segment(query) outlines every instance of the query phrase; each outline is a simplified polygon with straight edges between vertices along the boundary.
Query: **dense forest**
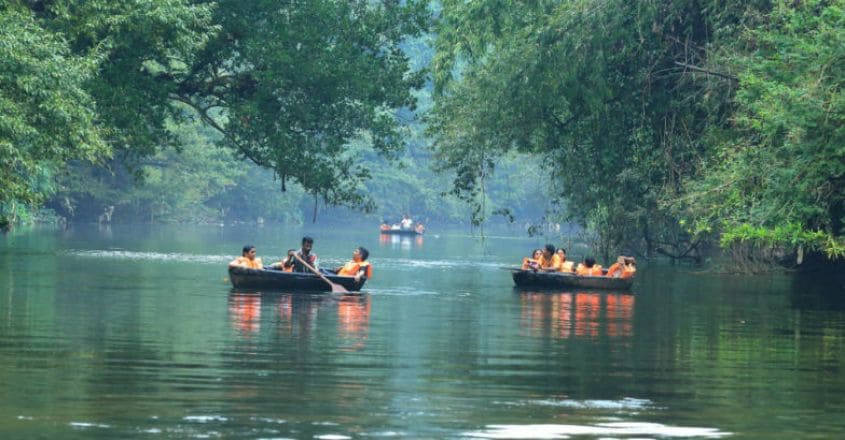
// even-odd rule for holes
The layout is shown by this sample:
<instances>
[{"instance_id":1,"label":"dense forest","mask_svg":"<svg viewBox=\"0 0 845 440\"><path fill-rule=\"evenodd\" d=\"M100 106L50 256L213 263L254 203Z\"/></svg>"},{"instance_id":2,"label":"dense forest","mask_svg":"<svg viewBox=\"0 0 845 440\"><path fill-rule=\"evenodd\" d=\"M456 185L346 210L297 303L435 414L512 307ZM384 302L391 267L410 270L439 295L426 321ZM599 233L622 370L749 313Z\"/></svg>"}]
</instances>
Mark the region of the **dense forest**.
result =
<instances>
[{"instance_id":1,"label":"dense forest","mask_svg":"<svg viewBox=\"0 0 845 440\"><path fill-rule=\"evenodd\" d=\"M4 0L0 8L0 228L36 220L142 222L308 222L341 214L374 222L407 212L433 222L571 222L593 233L595 251L604 257L618 253L697 261L717 247L733 258L738 270L755 271L778 265L800 265L808 255L845 259L845 1L775 1L659 0L634 2L591 0L549 1L311 1L307 2L172 0Z\"/></svg>"}]
</instances>

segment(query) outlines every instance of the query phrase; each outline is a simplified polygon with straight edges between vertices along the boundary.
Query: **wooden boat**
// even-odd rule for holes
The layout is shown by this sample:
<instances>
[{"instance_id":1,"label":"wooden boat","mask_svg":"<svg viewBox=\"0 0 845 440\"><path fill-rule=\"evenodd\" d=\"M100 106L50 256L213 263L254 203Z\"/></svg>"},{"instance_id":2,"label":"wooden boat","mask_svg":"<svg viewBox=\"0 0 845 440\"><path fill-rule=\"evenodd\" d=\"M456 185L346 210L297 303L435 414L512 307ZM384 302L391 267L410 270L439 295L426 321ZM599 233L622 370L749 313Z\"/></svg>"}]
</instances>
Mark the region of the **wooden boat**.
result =
<instances>
[{"instance_id":1,"label":"wooden boat","mask_svg":"<svg viewBox=\"0 0 845 440\"><path fill-rule=\"evenodd\" d=\"M251 269L240 267L229 267L229 277L232 283L233 287L237 288L281 290L295 292L303 291L316 292L331 292L331 288L328 284L317 276L311 273L286 272L269 269ZM340 285L349 291L359 291L367 280L363 277L357 282L354 277L331 275L324 275L332 282Z\"/></svg>"},{"instance_id":2,"label":"wooden boat","mask_svg":"<svg viewBox=\"0 0 845 440\"><path fill-rule=\"evenodd\" d=\"M391 235L405 235L410 236L423 235L423 233L412 229L411 230L395 229L380 229L380 234Z\"/></svg>"},{"instance_id":3,"label":"wooden boat","mask_svg":"<svg viewBox=\"0 0 845 440\"><path fill-rule=\"evenodd\" d=\"M585 289L618 290L629 290L634 282L634 278L619 278L595 276L580 276L572 274L559 272L536 272L529 270L515 269L511 269L514 282L519 287L555 288L566 287L571 287Z\"/></svg>"}]
</instances>

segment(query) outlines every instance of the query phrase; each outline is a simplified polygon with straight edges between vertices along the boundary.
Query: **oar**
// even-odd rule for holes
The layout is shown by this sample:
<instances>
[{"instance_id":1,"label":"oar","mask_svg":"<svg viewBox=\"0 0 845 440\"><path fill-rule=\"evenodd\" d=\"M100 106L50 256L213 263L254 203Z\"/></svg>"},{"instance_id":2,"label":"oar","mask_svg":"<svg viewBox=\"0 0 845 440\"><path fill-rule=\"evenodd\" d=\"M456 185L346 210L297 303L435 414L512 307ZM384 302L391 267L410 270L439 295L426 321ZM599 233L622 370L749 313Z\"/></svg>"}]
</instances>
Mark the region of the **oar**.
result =
<instances>
[{"instance_id":1,"label":"oar","mask_svg":"<svg viewBox=\"0 0 845 440\"><path fill-rule=\"evenodd\" d=\"M520 267L516 266L498 266L498 268L502 270L515 271L520 271L525 270Z\"/></svg>"},{"instance_id":2,"label":"oar","mask_svg":"<svg viewBox=\"0 0 845 440\"><path fill-rule=\"evenodd\" d=\"M349 293L347 289L340 285L332 282L322 274L305 261L298 255L294 251L293 256L298 260L316 275L331 286L332 293Z\"/></svg>"}]
</instances>

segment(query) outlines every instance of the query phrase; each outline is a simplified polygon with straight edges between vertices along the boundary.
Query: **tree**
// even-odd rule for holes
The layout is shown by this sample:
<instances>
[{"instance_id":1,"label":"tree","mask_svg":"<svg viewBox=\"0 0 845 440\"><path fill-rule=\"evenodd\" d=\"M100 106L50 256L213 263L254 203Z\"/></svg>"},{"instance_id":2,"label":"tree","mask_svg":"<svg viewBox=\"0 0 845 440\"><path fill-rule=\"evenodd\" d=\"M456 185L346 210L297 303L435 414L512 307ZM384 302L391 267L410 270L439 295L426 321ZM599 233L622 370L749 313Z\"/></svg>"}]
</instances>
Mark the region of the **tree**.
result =
<instances>
[{"instance_id":1,"label":"tree","mask_svg":"<svg viewBox=\"0 0 845 440\"><path fill-rule=\"evenodd\" d=\"M618 2L578 1L566 2L504 2L492 1L470 2L445 1L434 68L438 94L432 126L442 165L456 171L455 191L472 199L482 177L490 174L495 167L495 159L513 149L541 156L548 169L542 183L567 205L568 218L598 230L606 253L622 251L661 252L681 259L695 254L698 242L679 225L673 211L662 202L680 195L685 180L695 176L697 163L711 148L702 138L710 125L723 123L730 108L730 84L735 81L731 74L707 74L705 49L716 23L693 1ZM718 20L735 20L729 12Z\"/></svg>"},{"instance_id":2,"label":"tree","mask_svg":"<svg viewBox=\"0 0 845 440\"><path fill-rule=\"evenodd\" d=\"M73 56L61 36L40 27L33 16L24 8L7 5L0 8L0 107L4 108L0 116L0 228L8 229L16 219L20 204L39 203L50 187L50 177L57 167L71 159L95 161L109 153L102 131L96 124L97 115L94 100L84 86L93 75L98 64L95 56Z\"/></svg>"},{"instance_id":3,"label":"tree","mask_svg":"<svg viewBox=\"0 0 845 440\"><path fill-rule=\"evenodd\" d=\"M247 2L224 0L218 3L214 20L222 28L200 54L172 97L193 107L202 119L225 135L225 142L254 163L271 169L280 177L283 191L289 180L296 181L311 194L329 203L372 209L374 203L360 191L360 184L371 175L358 158L347 151L349 142L366 136L375 150L388 157L395 156L403 146L394 112L401 107L414 107L411 89L421 87L424 72L411 72L400 44L406 38L417 34L426 26L428 15L424 1L318 1L283 3L264 1Z\"/></svg>"},{"instance_id":4,"label":"tree","mask_svg":"<svg viewBox=\"0 0 845 440\"><path fill-rule=\"evenodd\" d=\"M823 250L831 257L845 257L845 123L845 1L780 2L776 3L765 25L747 29L742 33L738 50L724 55L723 62L738 71L739 83L733 124L724 127L717 150L707 163L703 178L689 183L688 196L679 201L697 232L722 229L721 242L738 256L737 262L753 270L754 257L764 266L799 248L799 264L804 250Z\"/></svg>"}]
</instances>

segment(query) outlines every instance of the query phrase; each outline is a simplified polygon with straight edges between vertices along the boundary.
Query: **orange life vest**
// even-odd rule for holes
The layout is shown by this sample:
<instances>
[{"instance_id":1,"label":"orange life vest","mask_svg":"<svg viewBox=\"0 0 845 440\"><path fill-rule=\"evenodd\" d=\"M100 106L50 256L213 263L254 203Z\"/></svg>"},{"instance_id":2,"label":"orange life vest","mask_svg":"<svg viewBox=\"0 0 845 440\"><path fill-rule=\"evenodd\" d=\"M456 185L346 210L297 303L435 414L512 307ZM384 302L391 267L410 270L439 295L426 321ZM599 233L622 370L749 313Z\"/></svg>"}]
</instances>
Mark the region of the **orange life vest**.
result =
<instances>
[{"instance_id":1,"label":"orange life vest","mask_svg":"<svg viewBox=\"0 0 845 440\"><path fill-rule=\"evenodd\" d=\"M561 264L561 258L558 254L553 254L551 259L547 260L545 256L542 256L539 261L540 267L544 269L549 269L560 270Z\"/></svg>"},{"instance_id":2,"label":"orange life vest","mask_svg":"<svg viewBox=\"0 0 845 440\"><path fill-rule=\"evenodd\" d=\"M636 270L633 266L626 266L622 264L617 262L610 266L606 276L611 277L616 277L625 279L633 277Z\"/></svg>"},{"instance_id":3,"label":"orange life vest","mask_svg":"<svg viewBox=\"0 0 845 440\"><path fill-rule=\"evenodd\" d=\"M617 263L612 264L608 269L606 276L609 277L618 277L617 274L618 272L621 276L621 273L623 269L622 264L617 262Z\"/></svg>"},{"instance_id":4,"label":"orange life vest","mask_svg":"<svg viewBox=\"0 0 845 440\"><path fill-rule=\"evenodd\" d=\"M256 257L252 261L246 257L242 256L237 258L230 263L231 266L239 266L248 268L253 269L262 269L263 265L261 259Z\"/></svg>"},{"instance_id":5,"label":"orange life vest","mask_svg":"<svg viewBox=\"0 0 845 440\"><path fill-rule=\"evenodd\" d=\"M588 268L585 266L580 264L576 270L576 275L589 276L603 276L602 269L601 265L596 264L591 267L593 268Z\"/></svg>"},{"instance_id":6,"label":"orange life vest","mask_svg":"<svg viewBox=\"0 0 845 440\"><path fill-rule=\"evenodd\" d=\"M341 276L356 276L360 271L364 271L364 275L369 279L372 278L372 267L369 262L364 261L362 262L358 262L351 260L344 265L338 272L337 274Z\"/></svg>"},{"instance_id":7,"label":"orange life vest","mask_svg":"<svg viewBox=\"0 0 845 440\"><path fill-rule=\"evenodd\" d=\"M574 263L571 261L564 261L561 263L560 270L561 272L565 272L569 273L574 272Z\"/></svg>"}]
</instances>

